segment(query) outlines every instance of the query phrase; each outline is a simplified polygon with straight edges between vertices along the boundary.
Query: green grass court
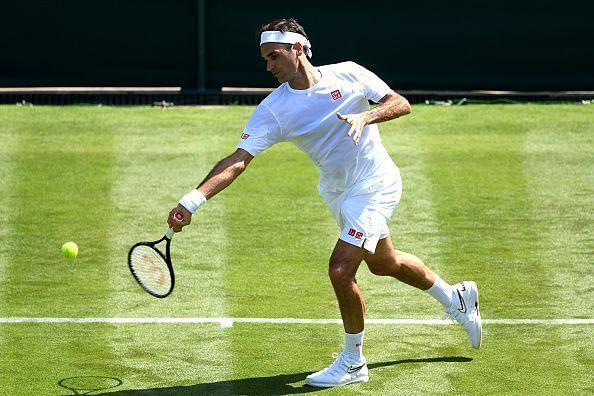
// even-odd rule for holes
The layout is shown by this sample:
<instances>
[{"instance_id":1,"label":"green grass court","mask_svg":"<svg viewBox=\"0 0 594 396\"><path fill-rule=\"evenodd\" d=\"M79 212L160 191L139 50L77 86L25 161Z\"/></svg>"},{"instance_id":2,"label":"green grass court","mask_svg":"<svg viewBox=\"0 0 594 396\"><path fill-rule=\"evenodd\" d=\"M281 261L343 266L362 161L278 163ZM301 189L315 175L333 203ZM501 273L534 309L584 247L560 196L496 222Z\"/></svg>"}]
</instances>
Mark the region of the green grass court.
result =
<instances>
[{"instance_id":1,"label":"green grass court","mask_svg":"<svg viewBox=\"0 0 594 396\"><path fill-rule=\"evenodd\" d=\"M12 323L9 318L266 318L339 319L339 312L327 274L327 259L340 232L316 191L317 172L304 154L290 144L280 144L255 159L238 181L200 210L189 227L174 238L172 254L177 276L176 288L169 298L160 301L143 292L134 282L125 263L128 249L135 241L160 238L166 226L166 216L180 197L198 183L218 160L233 151L252 107L195 107L163 109L144 107L30 107L0 106L0 376L0 395L114 394L119 395L268 395L315 393L327 395L524 394L593 394L594 386L594 105L524 105L414 106L410 116L381 125L382 140L403 172L404 196L390 225L397 248L415 253L447 281L475 280L480 287L484 331L483 348L472 350L461 327L432 324L368 324L364 351L369 361L370 382L339 389L320 390L303 386L304 376L331 363L331 353L341 351L343 333L341 324L237 323L225 328L216 323ZM363 265L357 278L367 300L369 319L440 319L443 309L430 297L392 279L374 277ZM74 263L60 256L60 245L74 240L81 249Z\"/></svg>"}]
</instances>

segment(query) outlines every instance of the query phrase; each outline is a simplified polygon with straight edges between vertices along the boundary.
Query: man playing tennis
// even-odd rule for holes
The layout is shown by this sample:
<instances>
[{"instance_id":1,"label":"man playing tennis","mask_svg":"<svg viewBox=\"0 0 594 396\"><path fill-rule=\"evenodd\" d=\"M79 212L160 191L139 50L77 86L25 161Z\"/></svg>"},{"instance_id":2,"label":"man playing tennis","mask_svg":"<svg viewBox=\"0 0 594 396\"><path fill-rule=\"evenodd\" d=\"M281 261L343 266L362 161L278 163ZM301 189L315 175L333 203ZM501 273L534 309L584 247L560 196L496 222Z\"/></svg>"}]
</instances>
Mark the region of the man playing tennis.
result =
<instances>
[{"instance_id":1,"label":"man playing tennis","mask_svg":"<svg viewBox=\"0 0 594 396\"><path fill-rule=\"evenodd\" d=\"M358 64L351 62L315 67L310 62L312 47L302 26L293 19L279 19L260 28L260 51L269 71L281 84L253 112L242 134L235 152L218 163L196 189L184 196L169 215L168 224L177 232L190 223L192 214L209 199L230 185L246 168L255 156L278 142L292 142L304 150L320 172L318 190L338 223L341 233L329 260L329 276L337 297L345 332L344 348L336 360L327 368L307 376L306 383L312 386L329 387L367 381L369 377L366 359L362 354L365 302L356 281L356 273L363 260L373 274L392 277L427 292L443 305L446 313L463 326L474 348L480 348L482 334L477 285L470 280L451 286L426 267L417 256L394 249L387 224L401 197L401 181L399 171L382 144L377 124L409 114L412 110L407 100L392 90L377 76ZM370 110L369 100L379 104Z\"/></svg>"}]
</instances>

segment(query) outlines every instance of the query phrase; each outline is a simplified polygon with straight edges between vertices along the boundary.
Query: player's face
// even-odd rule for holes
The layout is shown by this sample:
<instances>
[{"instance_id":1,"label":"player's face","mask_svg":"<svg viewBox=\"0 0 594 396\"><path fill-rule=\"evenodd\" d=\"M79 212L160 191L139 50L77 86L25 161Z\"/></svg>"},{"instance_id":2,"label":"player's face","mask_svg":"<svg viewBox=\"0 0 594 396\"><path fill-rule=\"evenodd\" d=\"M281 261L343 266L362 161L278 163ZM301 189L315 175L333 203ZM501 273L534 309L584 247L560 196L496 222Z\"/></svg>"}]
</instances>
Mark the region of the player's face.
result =
<instances>
[{"instance_id":1,"label":"player's face","mask_svg":"<svg viewBox=\"0 0 594 396\"><path fill-rule=\"evenodd\" d=\"M266 61L267 71L271 72L276 79L281 83L288 82L294 79L298 69L298 59L296 53L292 48L288 49L286 44L276 43L266 43L260 46L262 58Z\"/></svg>"}]
</instances>

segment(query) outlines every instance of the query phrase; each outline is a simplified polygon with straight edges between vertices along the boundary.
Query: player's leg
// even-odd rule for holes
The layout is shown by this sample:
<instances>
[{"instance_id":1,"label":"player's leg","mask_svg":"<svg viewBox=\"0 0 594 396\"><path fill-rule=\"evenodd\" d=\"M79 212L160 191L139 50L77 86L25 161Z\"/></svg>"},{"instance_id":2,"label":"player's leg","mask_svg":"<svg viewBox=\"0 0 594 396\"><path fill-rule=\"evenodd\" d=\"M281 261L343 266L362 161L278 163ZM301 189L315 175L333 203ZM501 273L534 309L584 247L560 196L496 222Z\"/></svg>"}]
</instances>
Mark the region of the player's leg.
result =
<instances>
[{"instance_id":1,"label":"player's leg","mask_svg":"<svg viewBox=\"0 0 594 396\"><path fill-rule=\"evenodd\" d=\"M353 245L339 239L336 244L329 261L329 277L335 292L338 301L345 332L353 334L363 331L364 327L364 321L365 305L364 298L357 284L356 278L356 274L365 253L365 249Z\"/></svg>"},{"instance_id":2,"label":"player's leg","mask_svg":"<svg viewBox=\"0 0 594 396\"><path fill-rule=\"evenodd\" d=\"M443 305L447 314L462 325L466 331L473 347L479 349L482 338L482 326L478 302L478 289L474 281L465 281L451 286L433 272L415 255L394 249L390 236L378 241L375 253L366 252L364 259L372 273L381 276L391 276L403 282L427 292Z\"/></svg>"},{"instance_id":3,"label":"player's leg","mask_svg":"<svg viewBox=\"0 0 594 396\"><path fill-rule=\"evenodd\" d=\"M362 347L364 332L364 323L365 305L364 298L357 284L356 274L364 255L364 249L339 239L332 253L329 264L329 276L337 298L345 331L345 341L343 350L330 367L307 376L306 383L313 386L322 387L329 387L340 386L358 382L364 382L368 380L368 370L365 358L362 353Z\"/></svg>"},{"instance_id":4,"label":"player's leg","mask_svg":"<svg viewBox=\"0 0 594 396\"><path fill-rule=\"evenodd\" d=\"M436 277L434 273L416 256L412 254L396 250L393 245L391 238L389 237L379 240L374 253L366 252L364 259L372 273L382 276L391 276L405 283L422 290L427 290L435 283ZM446 305L449 305L453 293L450 291Z\"/></svg>"}]
</instances>

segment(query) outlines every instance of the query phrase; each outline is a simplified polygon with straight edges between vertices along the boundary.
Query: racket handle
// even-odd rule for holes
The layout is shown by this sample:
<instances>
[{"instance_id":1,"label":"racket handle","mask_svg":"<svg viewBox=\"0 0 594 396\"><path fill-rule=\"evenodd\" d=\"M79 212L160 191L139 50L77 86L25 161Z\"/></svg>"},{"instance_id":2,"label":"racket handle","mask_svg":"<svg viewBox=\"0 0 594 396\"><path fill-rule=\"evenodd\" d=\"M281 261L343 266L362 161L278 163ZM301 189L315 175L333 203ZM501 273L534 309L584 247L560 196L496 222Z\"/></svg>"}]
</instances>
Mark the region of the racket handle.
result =
<instances>
[{"instance_id":1,"label":"racket handle","mask_svg":"<svg viewBox=\"0 0 594 396\"><path fill-rule=\"evenodd\" d=\"M182 213L180 212L175 212L173 216L174 220L180 223L183 222L184 218ZM172 228L168 228L165 233L165 235L168 239L172 239L173 236L175 232L174 232Z\"/></svg>"}]
</instances>

